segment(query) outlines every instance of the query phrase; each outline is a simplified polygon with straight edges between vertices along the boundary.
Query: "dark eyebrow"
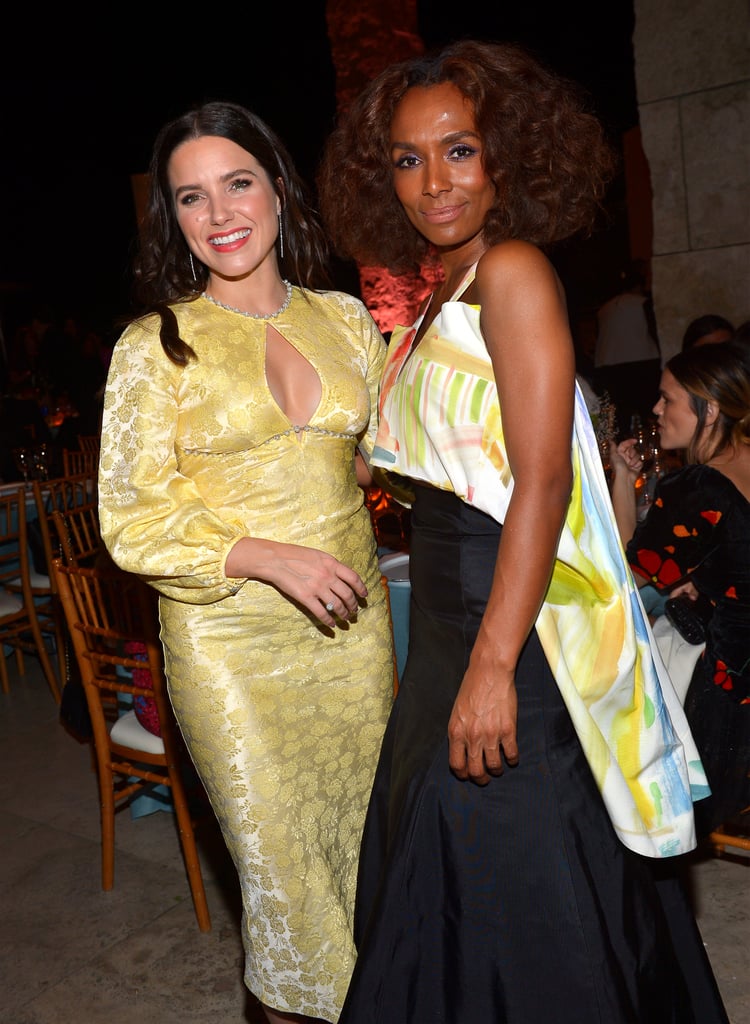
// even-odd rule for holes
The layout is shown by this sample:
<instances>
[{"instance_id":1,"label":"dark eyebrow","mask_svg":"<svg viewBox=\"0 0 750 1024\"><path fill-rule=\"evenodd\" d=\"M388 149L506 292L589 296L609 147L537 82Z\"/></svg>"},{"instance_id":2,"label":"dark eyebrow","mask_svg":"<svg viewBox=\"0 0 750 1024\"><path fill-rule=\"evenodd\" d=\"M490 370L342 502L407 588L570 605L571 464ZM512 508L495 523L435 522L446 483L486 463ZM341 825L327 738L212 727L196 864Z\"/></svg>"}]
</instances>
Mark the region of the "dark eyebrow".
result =
<instances>
[{"instance_id":1,"label":"dark eyebrow","mask_svg":"<svg viewBox=\"0 0 750 1024\"><path fill-rule=\"evenodd\" d=\"M238 175L248 175L253 177L257 177L256 172L252 170L243 168L238 168L228 172L220 177L220 182L225 182L230 180ZM175 190L175 198L186 192L200 190L202 186L195 184L189 184L180 187Z\"/></svg>"}]
</instances>

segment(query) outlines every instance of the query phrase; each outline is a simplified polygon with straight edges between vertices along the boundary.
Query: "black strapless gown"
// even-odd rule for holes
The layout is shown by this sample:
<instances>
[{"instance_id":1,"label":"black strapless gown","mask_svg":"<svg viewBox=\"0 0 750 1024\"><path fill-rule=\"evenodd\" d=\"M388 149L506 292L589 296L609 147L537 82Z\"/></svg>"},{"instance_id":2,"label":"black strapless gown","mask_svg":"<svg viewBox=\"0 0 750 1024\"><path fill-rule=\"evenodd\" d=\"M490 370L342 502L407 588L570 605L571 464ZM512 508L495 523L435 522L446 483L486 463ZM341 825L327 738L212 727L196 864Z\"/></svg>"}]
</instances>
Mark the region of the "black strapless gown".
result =
<instances>
[{"instance_id":1,"label":"black strapless gown","mask_svg":"<svg viewBox=\"0 0 750 1024\"><path fill-rule=\"evenodd\" d=\"M659 882L652 862L629 851L618 841L535 632L529 637L517 669L519 764L483 787L457 780L448 769L447 722L466 667L491 583L501 528L493 520L447 493L419 486L412 513L410 641L405 672L385 736L363 839L355 927L359 956L339 1024L728 1024L695 921L671 871Z\"/></svg>"}]
</instances>

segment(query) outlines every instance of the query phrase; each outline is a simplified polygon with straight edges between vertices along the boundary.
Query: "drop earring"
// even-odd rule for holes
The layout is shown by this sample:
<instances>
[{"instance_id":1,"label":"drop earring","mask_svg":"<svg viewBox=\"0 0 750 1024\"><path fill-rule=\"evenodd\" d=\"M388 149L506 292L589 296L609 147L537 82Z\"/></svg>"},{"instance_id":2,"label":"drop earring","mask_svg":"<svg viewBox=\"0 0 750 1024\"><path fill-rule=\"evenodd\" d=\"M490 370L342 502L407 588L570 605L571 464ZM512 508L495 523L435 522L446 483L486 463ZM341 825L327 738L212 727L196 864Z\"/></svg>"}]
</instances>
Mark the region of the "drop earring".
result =
<instances>
[{"instance_id":1,"label":"drop earring","mask_svg":"<svg viewBox=\"0 0 750 1024\"><path fill-rule=\"evenodd\" d=\"M189 258L193 279L197 284L197 277L194 264L192 252L189 252Z\"/></svg>"},{"instance_id":2,"label":"drop earring","mask_svg":"<svg viewBox=\"0 0 750 1024\"><path fill-rule=\"evenodd\" d=\"M280 260L284 258L284 248L283 225L281 213L280 211L278 215L279 231Z\"/></svg>"}]
</instances>

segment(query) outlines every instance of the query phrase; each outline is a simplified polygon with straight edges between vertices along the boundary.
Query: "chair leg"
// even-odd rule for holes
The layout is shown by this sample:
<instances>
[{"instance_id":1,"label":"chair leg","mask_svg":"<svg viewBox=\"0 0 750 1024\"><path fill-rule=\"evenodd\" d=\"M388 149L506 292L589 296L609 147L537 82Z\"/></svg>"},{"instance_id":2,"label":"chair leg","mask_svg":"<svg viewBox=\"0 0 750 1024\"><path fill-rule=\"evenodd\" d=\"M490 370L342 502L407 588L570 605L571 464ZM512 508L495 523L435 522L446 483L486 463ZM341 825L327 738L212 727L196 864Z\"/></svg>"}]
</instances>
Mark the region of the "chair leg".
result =
<instances>
[{"instance_id":1,"label":"chair leg","mask_svg":"<svg viewBox=\"0 0 750 1024\"><path fill-rule=\"evenodd\" d=\"M739 811L730 819L722 823L709 834L708 840L716 854L720 856L724 854L727 846L750 852L750 804ZM750 770L745 777L750 781Z\"/></svg>"},{"instance_id":2,"label":"chair leg","mask_svg":"<svg viewBox=\"0 0 750 1024\"><path fill-rule=\"evenodd\" d=\"M61 703L61 693L56 674L47 650L37 617L31 616L31 629L41 667L46 680L55 700L58 705Z\"/></svg>"},{"instance_id":3,"label":"chair leg","mask_svg":"<svg viewBox=\"0 0 750 1024\"><path fill-rule=\"evenodd\" d=\"M66 626L64 622L62 611L56 598L55 597L53 607L54 635L57 659L57 677L60 681L60 685L62 688L67 677L66 643L67 643Z\"/></svg>"},{"instance_id":4,"label":"chair leg","mask_svg":"<svg viewBox=\"0 0 750 1024\"><path fill-rule=\"evenodd\" d=\"M7 670L6 657L4 651L0 651L0 685L3 693L7 694L10 692L8 672Z\"/></svg>"},{"instance_id":5,"label":"chair leg","mask_svg":"<svg viewBox=\"0 0 750 1024\"><path fill-rule=\"evenodd\" d=\"M113 890L114 882L114 847L115 821L114 780L111 772L107 769L107 776L103 780L100 776L100 807L101 829L102 859L102 890L107 891Z\"/></svg>"},{"instance_id":6,"label":"chair leg","mask_svg":"<svg viewBox=\"0 0 750 1024\"><path fill-rule=\"evenodd\" d=\"M211 931L211 922L192 821L182 781L179 775L179 767L170 770L172 796L179 837L199 929L203 932Z\"/></svg>"}]
</instances>

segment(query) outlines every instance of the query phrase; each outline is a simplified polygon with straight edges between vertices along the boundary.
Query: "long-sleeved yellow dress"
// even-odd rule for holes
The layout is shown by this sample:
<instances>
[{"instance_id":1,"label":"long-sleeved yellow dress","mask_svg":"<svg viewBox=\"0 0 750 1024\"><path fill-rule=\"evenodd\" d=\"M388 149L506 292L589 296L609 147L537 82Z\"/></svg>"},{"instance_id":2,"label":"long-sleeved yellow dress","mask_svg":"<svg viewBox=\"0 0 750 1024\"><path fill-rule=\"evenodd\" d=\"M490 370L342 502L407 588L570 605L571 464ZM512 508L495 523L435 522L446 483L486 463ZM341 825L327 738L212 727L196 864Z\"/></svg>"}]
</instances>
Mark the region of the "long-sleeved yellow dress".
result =
<instances>
[{"instance_id":1,"label":"long-sleeved yellow dress","mask_svg":"<svg viewBox=\"0 0 750 1024\"><path fill-rule=\"evenodd\" d=\"M161 626L170 696L180 725L238 871L242 892L246 985L268 1006L337 1021L355 958L352 929L358 851L365 812L392 694L393 660L390 627L371 524L353 468L356 445L371 452L376 427L378 386L386 345L362 302L340 292L315 293L294 288L290 306L271 323L316 369L322 384L322 398L309 423L296 430L273 399L265 378L265 323L219 307L202 298L175 306L181 334L198 356L184 368L172 364L161 348L156 317L129 325L115 346L106 388L99 481L101 529L110 554L121 567L144 576L159 590ZM324 549L358 572L368 587L368 599L355 621L331 631L267 583L225 577L224 562L235 541L247 535Z\"/></svg>"}]
</instances>

